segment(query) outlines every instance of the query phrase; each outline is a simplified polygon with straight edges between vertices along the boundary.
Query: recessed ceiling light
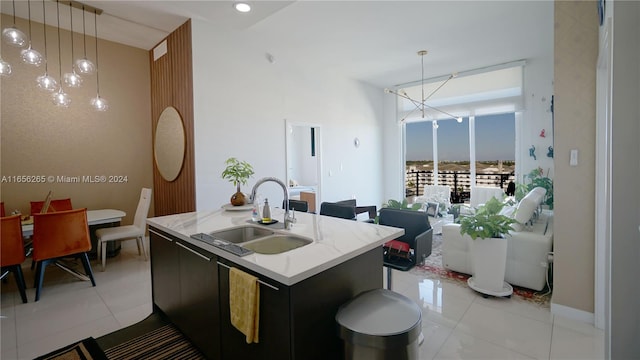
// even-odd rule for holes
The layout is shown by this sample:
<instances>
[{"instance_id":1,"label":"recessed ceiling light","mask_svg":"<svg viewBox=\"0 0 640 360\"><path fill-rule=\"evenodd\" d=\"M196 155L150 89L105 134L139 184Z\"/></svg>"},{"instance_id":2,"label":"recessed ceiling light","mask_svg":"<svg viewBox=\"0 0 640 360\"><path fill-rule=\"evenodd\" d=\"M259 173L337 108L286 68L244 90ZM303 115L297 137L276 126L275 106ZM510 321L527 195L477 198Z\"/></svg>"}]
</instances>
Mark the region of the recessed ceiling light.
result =
<instances>
[{"instance_id":1,"label":"recessed ceiling light","mask_svg":"<svg viewBox=\"0 0 640 360\"><path fill-rule=\"evenodd\" d=\"M240 3L234 3L234 7L237 11L245 13L250 11L251 10L251 6L247 3L238 2Z\"/></svg>"}]
</instances>

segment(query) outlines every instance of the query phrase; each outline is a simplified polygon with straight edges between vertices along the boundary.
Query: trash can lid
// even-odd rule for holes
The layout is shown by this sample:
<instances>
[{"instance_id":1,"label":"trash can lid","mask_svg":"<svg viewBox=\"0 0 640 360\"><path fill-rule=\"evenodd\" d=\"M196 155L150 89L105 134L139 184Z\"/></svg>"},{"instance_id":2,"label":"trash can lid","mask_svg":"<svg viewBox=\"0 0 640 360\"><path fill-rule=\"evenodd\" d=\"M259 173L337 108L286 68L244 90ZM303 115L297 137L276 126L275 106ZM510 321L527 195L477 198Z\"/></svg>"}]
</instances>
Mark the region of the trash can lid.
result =
<instances>
[{"instance_id":1,"label":"trash can lid","mask_svg":"<svg viewBox=\"0 0 640 360\"><path fill-rule=\"evenodd\" d=\"M376 289L362 293L347 303L341 306L336 316L336 320L340 326L348 329L355 333L376 336L389 336L399 334L407 333L415 328L416 326L421 327L421 311L417 304L404 296L386 289Z\"/></svg>"}]
</instances>

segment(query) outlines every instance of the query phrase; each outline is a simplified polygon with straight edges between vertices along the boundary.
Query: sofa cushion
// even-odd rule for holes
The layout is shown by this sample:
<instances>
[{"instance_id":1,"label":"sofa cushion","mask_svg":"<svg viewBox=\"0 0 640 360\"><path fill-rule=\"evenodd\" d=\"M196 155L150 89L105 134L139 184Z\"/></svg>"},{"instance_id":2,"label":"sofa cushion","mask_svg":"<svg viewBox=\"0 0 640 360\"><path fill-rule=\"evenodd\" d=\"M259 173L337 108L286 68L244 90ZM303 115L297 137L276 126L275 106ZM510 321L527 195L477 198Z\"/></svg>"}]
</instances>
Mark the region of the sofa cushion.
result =
<instances>
[{"instance_id":1,"label":"sofa cushion","mask_svg":"<svg viewBox=\"0 0 640 360\"><path fill-rule=\"evenodd\" d=\"M536 209L537 209L538 205L535 194L530 193L522 199L519 203L515 212L514 218L518 223L523 224L527 223L533 216Z\"/></svg>"},{"instance_id":2,"label":"sofa cushion","mask_svg":"<svg viewBox=\"0 0 640 360\"><path fill-rule=\"evenodd\" d=\"M502 209L499 213L499 215L503 215L513 219L515 218L515 214L517 207L517 206L504 205ZM523 225L519 223L512 223L511 227L513 231L522 231L523 229Z\"/></svg>"}]
</instances>

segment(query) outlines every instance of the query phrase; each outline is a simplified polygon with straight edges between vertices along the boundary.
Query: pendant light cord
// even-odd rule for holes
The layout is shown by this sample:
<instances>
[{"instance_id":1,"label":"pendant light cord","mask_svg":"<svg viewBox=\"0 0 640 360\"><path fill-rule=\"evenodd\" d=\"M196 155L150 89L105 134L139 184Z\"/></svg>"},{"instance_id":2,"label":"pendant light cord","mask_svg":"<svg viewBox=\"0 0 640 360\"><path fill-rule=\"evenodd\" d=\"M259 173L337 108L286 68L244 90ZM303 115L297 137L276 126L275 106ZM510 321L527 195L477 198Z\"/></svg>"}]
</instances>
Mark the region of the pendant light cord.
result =
<instances>
[{"instance_id":1,"label":"pendant light cord","mask_svg":"<svg viewBox=\"0 0 640 360\"><path fill-rule=\"evenodd\" d=\"M61 60L61 55L60 34L60 25L59 4L59 0L56 0L57 12L57 29L58 43L58 47L59 53L58 51L59 63L59 75L60 79L62 79ZM60 84L60 89L62 89L62 84Z\"/></svg>"},{"instance_id":2,"label":"pendant light cord","mask_svg":"<svg viewBox=\"0 0 640 360\"><path fill-rule=\"evenodd\" d=\"M31 47L32 30L31 21L30 1L31 0L28 0L28 12L29 30L29 47Z\"/></svg>"},{"instance_id":3,"label":"pendant light cord","mask_svg":"<svg viewBox=\"0 0 640 360\"><path fill-rule=\"evenodd\" d=\"M424 55L421 55L421 89L422 109L421 108L422 115L423 120L425 116L425 102L426 100L424 94Z\"/></svg>"},{"instance_id":4,"label":"pendant light cord","mask_svg":"<svg viewBox=\"0 0 640 360\"><path fill-rule=\"evenodd\" d=\"M84 57L86 60L86 37L85 18L85 9L84 4L82 8L83 12L83 45Z\"/></svg>"},{"instance_id":5,"label":"pendant light cord","mask_svg":"<svg viewBox=\"0 0 640 360\"><path fill-rule=\"evenodd\" d=\"M15 0L12 1L13 7L13 27L16 27L16 23L15 6Z\"/></svg>"},{"instance_id":6,"label":"pendant light cord","mask_svg":"<svg viewBox=\"0 0 640 360\"><path fill-rule=\"evenodd\" d=\"M94 9L94 21L95 39L96 67L96 74L97 90L97 94L99 98L99 74L100 72L98 54L98 43L97 22L97 10Z\"/></svg>"},{"instance_id":7,"label":"pendant light cord","mask_svg":"<svg viewBox=\"0 0 640 360\"><path fill-rule=\"evenodd\" d=\"M72 17L73 10L73 6L69 5L70 13L70 26L71 32L70 30L71 40L71 71L74 72L74 59L73 61L74 55L74 41L73 22L73 15Z\"/></svg>"},{"instance_id":8,"label":"pendant light cord","mask_svg":"<svg viewBox=\"0 0 640 360\"><path fill-rule=\"evenodd\" d=\"M48 60L47 53L47 38L46 19L45 2L42 0L43 16L43 28L44 40L44 44L45 50L44 48L45 58L45 74L48 75L48 63L47 58Z\"/></svg>"}]
</instances>

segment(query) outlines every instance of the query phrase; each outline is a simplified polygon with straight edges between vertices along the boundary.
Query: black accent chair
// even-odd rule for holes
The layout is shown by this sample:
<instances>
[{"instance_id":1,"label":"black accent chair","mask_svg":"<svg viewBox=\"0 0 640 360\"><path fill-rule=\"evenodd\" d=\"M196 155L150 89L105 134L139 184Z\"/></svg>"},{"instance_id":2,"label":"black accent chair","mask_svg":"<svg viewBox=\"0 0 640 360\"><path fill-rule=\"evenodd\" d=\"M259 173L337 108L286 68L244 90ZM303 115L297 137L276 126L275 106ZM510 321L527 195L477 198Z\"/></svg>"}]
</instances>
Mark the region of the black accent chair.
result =
<instances>
[{"instance_id":1,"label":"black accent chair","mask_svg":"<svg viewBox=\"0 0 640 360\"><path fill-rule=\"evenodd\" d=\"M307 201L299 200L294 200L290 199L289 202L289 210L293 210L301 212L308 212L308 203ZM285 207L285 203L283 199L282 208L284 209Z\"/></svg>"},{"instance_id":2,"label":"black accent chair","mask_svg":"<svg viewBox=\"0 0 640 360\"><path fill-rule=\"evenodd\" d=\"M382 208L379 213L379 224L389 226L401 228L405 229L405 234L395 240L408 244L409 251L404 253L406 256L395 256L388 247L385 247L383 265L387 267L387 289L391 290L391 277L392 269L403 271L408 271L417 264L421 264L427 257L431 255L432 247L432 230L426 213L422 211L388 208Z\"/></svg>"},{"instance_id":3,"label":"black accent chair","mask_svg":"<svg viewBox=\"0 0 640 360\"><path fill-rule=\"evenodd\" d=\"M320 215L324 215L334 217L351 220L356 220L356 215L355 206L347 204L342 203L321 202Z\"/></svg>"}]
</instances>

